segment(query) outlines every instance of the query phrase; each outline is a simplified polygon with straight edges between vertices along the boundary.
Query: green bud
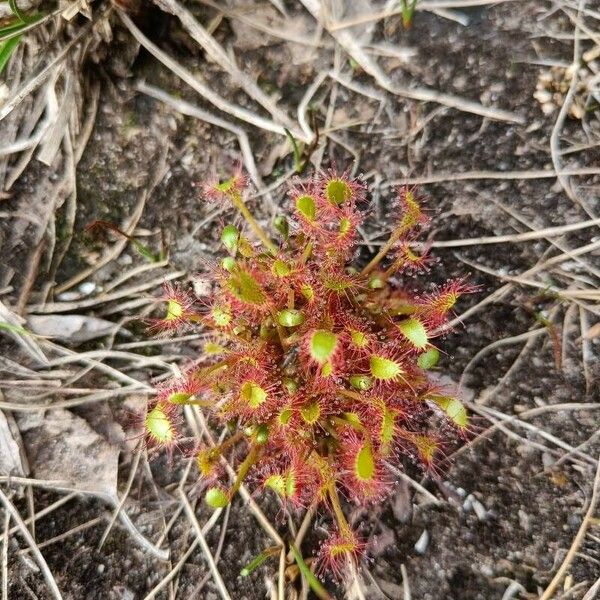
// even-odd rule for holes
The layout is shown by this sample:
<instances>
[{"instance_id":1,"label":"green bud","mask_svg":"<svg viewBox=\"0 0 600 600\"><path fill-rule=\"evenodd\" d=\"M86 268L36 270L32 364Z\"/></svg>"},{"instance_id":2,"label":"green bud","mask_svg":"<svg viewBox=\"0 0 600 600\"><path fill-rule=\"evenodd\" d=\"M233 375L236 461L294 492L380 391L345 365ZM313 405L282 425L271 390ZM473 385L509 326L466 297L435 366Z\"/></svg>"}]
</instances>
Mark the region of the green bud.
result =
<instances>
[{"instance_id":1,"label":"green bud","mask_svg":"<svg viewBox=\"0 0 600 600\"><path fill-rule=\"evenodd\" d=\"M358 390L364 391L369 390L372 386L372 378L368 376L359 374L350 376L349 381L352 386L353 387Z\"/></svg>"},{"instance_id":2,"label":"green bud","mask_svg":"<svg viewBox=\"0 0 600 600\"><path fill-rule=\"evenodd\" d=\"M368 283L368 287L371 289L382 289L386 286L384 280L379 277L375 276L375 277L371 278Z\"/></svg>"},{"instance_id":3,"label":"green bud","mask_svg":"<svg viewBox=\"0 0 600 600\"><path fill-rule=\"evenodd\" d=\"M234 256L237 251L238 242L240 234L238 230L234 225L230 224L224 227L221 235L221 241L228 251Z\"/></svg>"},{"instance_id":4,"label":"green bud","mask_svg":"<svg viewBox=\"0 0 600 600\"><path fill-rule=\"evenodd\" d=\"M235 260L232 256L228 256L224 258L223 258L221 262L221 264L222 268L229 272L232 272L235 268L236 264Z\"/></svg>"},{"instance_id":5,"label":"green bud","mask_svg":"<svg viewBox=\"0 0 600 600\"><path fill-rule=\"evenodd\" d=\"M205 496L205 500L206 504L212 508L223 508L229 504L229 499L227 494L221 489L217 487L213 487L208 490Z\"/></svg>"}]
</instances>

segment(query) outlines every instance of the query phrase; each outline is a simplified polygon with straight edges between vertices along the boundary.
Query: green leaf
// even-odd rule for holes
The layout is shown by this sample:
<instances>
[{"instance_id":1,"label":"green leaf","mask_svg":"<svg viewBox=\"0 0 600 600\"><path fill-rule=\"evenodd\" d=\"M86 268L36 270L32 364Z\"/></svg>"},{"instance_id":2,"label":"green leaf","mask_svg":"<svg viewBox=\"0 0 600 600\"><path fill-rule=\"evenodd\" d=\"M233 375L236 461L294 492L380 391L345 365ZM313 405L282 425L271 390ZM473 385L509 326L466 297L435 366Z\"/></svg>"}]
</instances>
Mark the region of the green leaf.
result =
<instances>
[{"instance_id":1,"label":"green leaf","mask_svg":"<svg viewBox=\"0 0 600 600\"><path fill-rule=\"evenodd\" d=\"M371 446L369 442L366 442L356 456L355 467L355 473L358 479L365 481L371 481L375 474L375 462Z\"/></svg>"},{"instance_id":2,"label":"green leaf","mask_svg":"<svg viewBox=\"0 0 600 600\"><path fill-rule=\"evenodd\" d=\"M280 474L275 474L266 478L263 485L270 488L274 491L281 496L286 496L286 482L284 476Z\"/></svg>"},{"instance_id":3,"label":"green leaf","mask_svg":"<svg viewBox=\"0 0 600 600\"><path fill-rule=\"evenodd\" d=\"M262 305L266 303L266 297L261 287L254 277L245 271L240 270L231 274L226 284L233 295L244 303L256 305Z\"/></svg>"},{"instance_id":4,"label":"green leaf","mask_svg":"<svg viewBox=\"0 0 600 600\"><path fill-rule=\"evenodd\" d=\"M225 327L231 323L232 316L229 310L219 306L216 306L212 309L211 314L212 318L216 326L221 327Z\"/></svg>"},{"instance_id":5,"label":"green leaf","mask_svg":"<svg viewBox=\"0 0 600 600\"><path fill-rule=\"evenodd\" d=\"M145 420L145 426L148 434L152 439L161 444L167 444L171 442L175 439L175 429L169 417L163 408L159 404L148 413Z\"/></svg>"},{"instance_id":6,"label":"green leaf","mask_svg":"<svg viewBox=\"0 0 600 600\"><path fill-rule=\"evenodd\" d=\"M311 425L317 422L319 418L320 414L320 406L318 402L314 402L302 407L300 410L301 415L304 420L307 424Z\"/></svg>"},{"instance_id":7,"label":"green leaf","mask_svg":"<svg viewBox=\"0 0 600 600\"><path fill-rule=\"evenodd\" d=\"M0 322L0 329L3 329L11 332L16 333L23 335L32 335L32 333L25 329L19 326L17 326L2 322Z\"/></svg>"},{"instance_id":8,"label":"green leaf","mask_svg":"<svg viewBox=\"0 0 600 600\"><path fill-rule=\"evenodd\" d=\"M307 220L311 222L315 220L316 212L316 201L312 196L308 195L302 195L296 199L296 208Z\"/></svg>"},{"instance_id":9,"label":"green leaf","mask_svg":"<svg viewBox=\"0 0 600 600\"><path fill-rule=\"evenodd\" d=\"M274 218L273 224L274 228L280 233L284 240L287 240L289 236L289 225L288 221L286 217L282 215L279 215Z\"/></svg>"},{"instance_id":10,"label":"green leaf","mask_svg":"<svg viewBox=\"0 0 600 600\"><path fill-rule=\"evenodd\" d=\"M364 431L364 427L359 417L356 413L350 412L345 412L343 415L343 420L353 427L356 431Z\"/></svg>"},{"instance_id":11,"label":"green leaf","mask_svg":"<svg viewBox=\"0 0 600 600\"><path fill-rule=\"evenodd\" d=\"M205 500L206 504L212 508L223 508L229 504L229 499L227 494L221 489L217 487L211 487L207 492L205 496Z\"/></svg>"},{"instance_id":12,"label":"green leaf","mask_svg":"<svg viewBox=\"0 0 600 600\"><path fill-rule=\"evenodd\" d=\"M458 399L448 396L433 395L428 398L439 406L458 427L462 429L467 427L469 420L466 409Z\"/></svg>"},{"instance_id":13,"label":"green leaf","mask_svg":"<svg viewBox=\"0 0 600 600\"><path fill-rule=\"evenodd\" d=\"M281 311L277 314L279 324L285 327L294 327L300 325L304 322L304 317L303 313L299 310L293 309L285 309Z\"/></svg>"},{"instance_id":14,"label":"green leaf","mask_svg":"<svg viewBox=\"0 0 600 600\"><path fill-rule=\"evenodd\" d=\"M168 395L168 401L173 404L179 404L179 405L187 403L191 399L193 395L185 392L176 392Z\"/></svg>"},{"instance_id":15,"label":"green leaf","mask_svg":"<svg viewBox=\"0 0 600 600\"><path fill-rule=\"evenodd\" d=\"M341 204L351 198L353 193L350 185L345 181L341 179L333 179L328 181L325 188L326 196L330 203L336 206Z\"/></svg>"},{"instance_id":16,"label":"green leaf","mask_svg":"<svg viewBox=\"0 0 600 600\"><path fill-rule=\"evenodd\" d=\"M381 428L380 435L380 439L383 450L387 452L391 443L393 439L395 427L395 417L394 413L386 408L384 408Z\"/></svg>"},{"instance_id":17,"label":"green leaf","mask_svg":"<svg viewBox=\"0 0 600 600\"><path fill-rule=\"evenodd\" d=\"M19 43L23 35L20 35L9 39L4 42L0 42L0 75L8 63L9 59Z\"/></svg>"},{"instance_id":18,"label":"green leaf","mask_svg":"<svg viewBox=\"0 0 600 600\"><path fill-rule=\"evenodd\" d=\"M352 342L356 347L360 348L364 348L368 343L368 338L366 334L360 331L356 330L351 330L351 338Z\"/></svg>"},{"instance_id":19,"label":"green leaf","mask_svg":"<svg viewBox=\"0 0 600 600\"><path fill-rule=\"evenodd\" d=\"M132 237L130 236L126 236L132 244L138 253L145 258L154 263L160 261L160 256L158 256L154 253L146 246Z\"/></svg>"},{"instance_id":20,"label":"green leaf","mask_svg":"<svg viewBox=\"0 0 600 600\"><path fill-rule=\"evenodd\" d=\"M268 393L260 386L252 381L247 381L241 386L240 393L240 397L252 408L257 408L267 400Z\"/></svg>"},{"instance_id":21,"label":"green leaf","mask_svg":"<svg viewBox=\"0 0 600 600\"><path fill-rule=\"evenodd\" d=\"M292 409L288 408L284 408L278 416L278 420L280 425L284 425L284 426L288 424L293 414L293 413Z\"/></svg>"},{"instance_id":22,"label":"green leaf","mask_svg":"<svg viewBox=\"0 0 600 600\"><path fill-rule=\"evenodd\" d=\"M400 322L396 325L401 332L410 342L415 348L420 349L425 348L428 342L428 336L425 328L421 321L415 318L411 318Z\"/></svg>"},{"instance_id":23,"label":"green leaf","mask_svg":"<svg viewBox=\"0 0 600 600\"><path fill-rule=\"evenodd\" d=\"M41 13L30 16L28 22L23 22L17 18L4 27L0 27L0 41L7 41L7 39L13 39L15 35L24 30L36 22L41 20L45 15Z\"/></svg>"},{"instance_id":24,"label":"green leaf","mask_svg":"<svg viewBox=\"0 0 600 600\"><path fill-rule=\"evenodd\" d=\"M307 301L312 302L314 299L314 291L312 287L308 284L302 284L300 289L301 293Z\"/></svg>"},{"instance_id":25,"label":"green leaf","mask_svg":"<svg viewBox=\"0 0 600 600\"><path fill-rule=\"evenodd\" d=\"M284 260L276 259L273 264L271 270L274 275L281 278L290 275L292 272L292 268Z\"/></svg>"},{"instance_id":26,"label":"green leaf","mask_svg":"<svg viewBox=\"0 0 600 600\"><path fill-rule=\"evenodd\" d=\"M230 254L235 255L237 251L238 242L240 234L239 233L238 228L231 224L228 224L223 228L221 236L221 241Z\"/></svg>"},{"instance_id":27,"label":"green leaf","mask_svg":"<svg viewBox=\"0 0 600 600\"><path fill-rule=\"evenodd\" d=\"M440 354L437 348L432 347L418 357L417 362L419 367L426 370L431 369L436 366L440 358Z\"/></svg>"},{"instance_id":28,"label":"green leaf","mask_svg":"<svg viewBox=\"0 0 600 600\"><path fill-rule=\"evenodd\" d=\"M309 351L312 358L320 364L326 363L331 357L335 351L337 346L337 336L332 332L325 330L317 330L312 334L309 346Z\"/></svg>"},{"instance_id":29,"label":"green leaf","mask_svg":"<svg viewBox=\"0 0 600 600\"><path fill-rule=\"evenodd\" d=\"M370 359L370 370L374 378L381 380L388 380L393 379L402 374L403 371L399 363L378 355L372 355Z\"/></svg>"}]
</instances>

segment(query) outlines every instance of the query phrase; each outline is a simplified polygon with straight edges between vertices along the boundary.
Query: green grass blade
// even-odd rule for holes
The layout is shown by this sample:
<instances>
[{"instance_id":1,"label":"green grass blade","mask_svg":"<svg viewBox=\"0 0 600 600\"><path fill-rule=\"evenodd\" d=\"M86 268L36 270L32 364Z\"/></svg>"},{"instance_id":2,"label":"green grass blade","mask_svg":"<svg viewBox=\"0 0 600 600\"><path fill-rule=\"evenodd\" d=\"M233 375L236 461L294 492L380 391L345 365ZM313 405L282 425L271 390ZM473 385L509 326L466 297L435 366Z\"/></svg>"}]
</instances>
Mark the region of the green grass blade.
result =
<instances>
[{"instance_id":1,"label":"green grass blade","mask_svg":"<svg viewBox=\"0 0 600 600\"><path fill-rule=\"evenodd\" d=\"M18 6L16 0L8 0L9 6L14 15L24 23L28 23L28 19L29 19L26 14L22 12L20 8Z\"/></svg>"},{"instance_id":2,"label":"green grass blade","mask_svg":"<svg viewBox=\"0 0 600 600\"><path fill-rule=\"evenodd\" d=\"M4 42L0 42L0 75L3 72L12 54L23 36L19 35L8 40Z\"/></svg>"},{"instance_id":3,"label":"green grass blade","mask_svg":"<svg viewBox=\"0 0 600 600\"><path fill-rule=\"evenodd\" d=\"M293 151L294 162L295 168L296 173L300 173L303 169L301 153L296 140L292 133L288 129L284 128L286 135L290 141Z\"/></svg>"},{"instance_id":4,"label":"green grass blade","mask_svg":"<svg viewBox=\"0 0 600 600\"><path fill-rule=\"evenodd\" d=\"M280 550L280 546L275 546L265 550L258 555L247 565L240 571L240 575L243 577L250 575L253 571L259 567L267 560L275 554Z\"/></svg>"},{"instance_id":5,"label":"green grass blade","mask_svg":"<svg viewBox=\"0 0 600 600\"><path fill-rule=\"evenodd\" d=\"M42 20L45 15L40 13L29 17L29 22L24 22L17 20L14 21L10 24L0 28L0 42L6 41L15 37L19 36L21 31L31 29L38 21Z\"/></svg>"},{"instance_id":6,"label":"green grass blade","mask_svg":"<svg viewBox=\"0 0 600 600\"><path fill-rule=\"evenodd\" d=\"M305 576L310 587L320 600L332 600L331 596L306 564L300 553L293 543L290 547L294 556L294 558L302 574Z\"/></svg>"}]
</instances>

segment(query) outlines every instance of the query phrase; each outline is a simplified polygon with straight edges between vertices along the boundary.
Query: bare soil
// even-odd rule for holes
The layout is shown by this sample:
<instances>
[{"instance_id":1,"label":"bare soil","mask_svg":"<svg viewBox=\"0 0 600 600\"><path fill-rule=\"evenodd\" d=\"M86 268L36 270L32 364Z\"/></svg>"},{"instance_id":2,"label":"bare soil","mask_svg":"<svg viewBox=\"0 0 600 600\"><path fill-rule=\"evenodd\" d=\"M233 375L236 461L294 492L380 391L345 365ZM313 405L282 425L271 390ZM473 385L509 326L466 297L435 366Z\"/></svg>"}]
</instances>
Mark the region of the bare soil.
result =
<instances>
[{"instance_id":1,"label":"bare soil","mask_svg":"<svg viewBox=\"0 0 600 600\"><path fill-rule=\"evenodd\" d=\"M471 21L467 27L428 12L417 12L412 30L405 32L397 15L375 25L371 41L415 50L410 62L381 58L382 67L398 82L425 85L513 111L524 117L524 124L501 123L460 111L389 96L380 112L377 102L339 86L333 124L360 123L342 128L337 136L359 156L358 162L339 144L328 142L322 166L363 172L375 199L367 232L381 240L395 218L389 180L472 171L522 171L552 169L549 140L557 113L545 116L532 96L541 67L533 63L544 59L571 62L573 41L544 37L539 20L551 5L529 1L465 10ZM594 465L579 454L556 464L563 450L529 430L512 426L513 438L498 429L447 460L439 479L424 477L408 462L406 471L443 502L436 505L403 482L390 500L367 510L354 509L353 518L369 541L369 558L364 567L365 598L403 598L401 564L405 566L413 600L489 600L535 598L546 587L570 547L588 505ZM240 157L234 135L182 114L134 90L139 78L203 107L202 100L134 43L115 17L113 46L98 64L86 64L87 76L101 80L100 104L94 130L77 172L76 235L55 279L61 283L94 260L103 243L86 238L84 227L97 218L122 223L166 157L166 173L147 200L138 228L147 244L158 250L162 233L170 251L170 265L192 276L217 257L221 214L196 229L217 207L201 200L199 187L213 171L227 172ZM117 523L102 548L97 548L111 509L98 499L76 498L36 522L36 539L41 543L101 515L106 520L42 549L65 599L142 599L166 575L195 537L180 520L170 533L171 563L160 562L144 552ZM496 385L519 356L525 342L499 346L472 365L464 381L464 397L510 415L557 404L599 402L598 337L591 341L596 358L585 381L578 331L566 336L562 368L556 364L557 345L550 335L540 335L500 385ZM501 208L505 205L539 228L588 219L553 177L534 179L447 181L417 187L432 217L435 241L526 231ZM235 51L241 67L279 97L279 104L291 114L317 73L329 67L330 50L305 48L264 35L224 18L215 31L215 37ZM528 331L539 324L535 314L556 310L560 336L567 305L537 289L523 286L469 318L444 340L440 371L457 383L474 354L492 342ZM438 249L430 275L405 285L421 288L466 274L481 291L461 301L460 313L503 284L497 277L472 269L462 258L502 274L516 274L534 265L549 244L544 241ZM271 542L238 498L232 509L218 567L234 600L265 598L265 578L276 578L276 559L244 579L238 571ZM176 453L171 463L165 456L152 456L149 464L156 486L135 481L126 509L142 532L155 540L178 504L171 495L186 461ZM138 22L152 39L206 80L220 94L242 104L250 104L188 38L175 20L152 12ZM576 448L598 431L598 414L591 409L544 412L526 421ZM9 598L51 597L31 559L17 551L26 546L18 536L11 536L8 558ZM555 597L581 599L600 573L600 531L596 525L584 542L570 570L572 591ZM282 139L247 126L257 163L267 186L293 165L289 150L276 159ZM212 578L196 590L208 570L200 550L194 551L181 571L176 598L218 599ZM27 229L17 239L2 221L3 264L22 272L31 255ZM128 411L113 400L106 414L124 430L119 480L125 485L132 459L127 430ZM130 247L93 277L97 290L143 259ZM598 109L587 116L587 135L578 120L568 118L562 138L573 145L599 135ZM16 210L23 195L34 193L44 173L25 173L11 198L2 201L4 211ZM328 522L320 514L303 547L306 557L316 550ZM577 178L578 192L597 208L598 176ZM600 156L598 146L564 158L577 167L594 166ZM271 498L256 498L284 536L288 528ZM551 14L543 24L556 32L572 33L572 24L564 14ZM330 81L313 99L318 122L324 123ZM571 249L589 243L592 235L585 229L562 238ZM38 510L60 498L61 494L39 489L33 493ZM199 351L200 344L194 341L168 351L186 359ZM310 16L286 2L297 22L315 28ZM597 435L582 450L597 460L600 444ZM275 203L285 211L285 185L272 192ZM193 10L205 24L215 13L198 4ZM344 68L360 84L374 85L366 74ZM254 202L256 212L267 220L269 207L264 199ZM474 416L474 434L484 433L490 422ZM136 339L144 339L143 327L134 322L128 324ZM207 537L213 550L219 541L220 524ZM39 272L31 302L48 275ZM197 517L202 524L210 514L198 503ZM343 586L328 582L339 598L346 597ZM27 512L25 496L14 499L23 515ZM512 581L520 584L512 596L505 595ZM108 319L136 315L126 309ZM425 531L429 543L414 548ZM362 247L361 260L368 258L370 248ZM85 405L75 412L87 419ZM15 278L15 297L22 280Z\"/></svg>"}]
</instances>

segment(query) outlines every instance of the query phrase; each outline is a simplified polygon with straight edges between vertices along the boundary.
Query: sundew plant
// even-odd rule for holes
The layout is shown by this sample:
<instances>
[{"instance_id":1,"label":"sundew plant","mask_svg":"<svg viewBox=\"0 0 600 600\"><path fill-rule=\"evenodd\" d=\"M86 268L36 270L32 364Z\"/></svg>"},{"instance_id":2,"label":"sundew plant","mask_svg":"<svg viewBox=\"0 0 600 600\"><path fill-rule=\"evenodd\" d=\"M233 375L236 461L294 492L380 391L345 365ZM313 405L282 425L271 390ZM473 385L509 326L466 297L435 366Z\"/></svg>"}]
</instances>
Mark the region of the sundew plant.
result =
<instances>
[{"instance_id":1,"label":"sundew plant","mask_svg":"<svg viewBox=\"0 0 600 600\"><path fill-rule=\"evenodd\" d=\"M427 258L414 241L429 221L410 189L400 189L393 210L393 232L378 254L361 269L357 262L357 245L366 192L363 183L330 172L307 183L295 182L290 192L290 217L275 220L276 239L263 230L244 204L245 179L239 174L206 190L214 200L229 203L245 218L247 233L228 223L220 236L226 254L212 271L213 291L209 305L178 288L165 287L165 316L152 324L160 332L198 328L210 337L203 354L180 377L159 388L144 419L148 442L169 449L178 444L182 409L186 405L199 405L210 422L223 424L230 435L216 447L197 446L194 450L207 504L215 508L229 504L243 483L278 496L286 509L318 506L330 512L333 521L329 537L321 546L318 557L320 572L339 576L350 561L356 561L366 546L344 515L344 500L363 505L381 501L394 487L393 469L401 468L401 460L410 457L432 471L445 439L468 430L468 418L462 403L427 374L440 358L436 342L461 294L471 290L461 281L452 281L421 294L410 293L400 282L426 270ZM232 482L224 467L225 457L234 461L236 476Z\"/></svg>"}]
</instances>

